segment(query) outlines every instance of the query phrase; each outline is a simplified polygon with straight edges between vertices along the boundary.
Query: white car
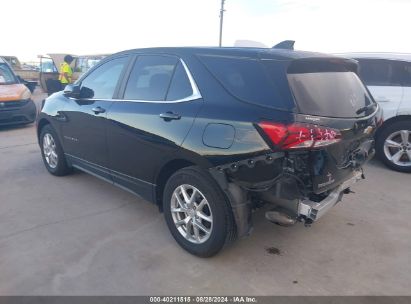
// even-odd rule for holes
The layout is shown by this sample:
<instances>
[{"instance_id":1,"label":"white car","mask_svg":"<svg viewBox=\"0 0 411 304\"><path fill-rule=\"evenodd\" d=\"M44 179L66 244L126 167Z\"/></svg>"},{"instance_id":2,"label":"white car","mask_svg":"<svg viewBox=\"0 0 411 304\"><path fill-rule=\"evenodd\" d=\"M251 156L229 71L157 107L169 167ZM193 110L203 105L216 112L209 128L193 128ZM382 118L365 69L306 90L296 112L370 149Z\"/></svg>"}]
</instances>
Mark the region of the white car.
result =
<instances>
[{"instance_id":1,"label":"white car","mask_svg":"<svg viewBox=\"0 0 411 304\"><path fill-rule=\"evenodd\" d=\"M384 123L376 134L376 149L377 155L388 167L398 171L407 172L411 172L411 54L385 53L346 53L337 55L355 59L359 62L359 72L362 79L375 99L379 104L383 110Z\"/></svg>"}]
</instances>

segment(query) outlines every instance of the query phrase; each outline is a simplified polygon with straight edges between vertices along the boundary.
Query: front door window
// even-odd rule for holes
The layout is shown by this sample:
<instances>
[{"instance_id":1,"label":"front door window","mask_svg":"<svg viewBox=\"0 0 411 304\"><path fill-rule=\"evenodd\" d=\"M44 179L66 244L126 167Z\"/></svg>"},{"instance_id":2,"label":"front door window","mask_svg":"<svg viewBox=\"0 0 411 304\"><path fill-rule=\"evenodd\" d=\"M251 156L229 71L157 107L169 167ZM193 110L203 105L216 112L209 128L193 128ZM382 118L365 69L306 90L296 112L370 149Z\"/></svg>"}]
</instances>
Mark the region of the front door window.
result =
<instances>
[{"instance_id":1,"label":"front door window","mask_svg":"<svg viewBox=\"0 0 411 304\"><path fill-rule=\"evenodd\" d=\"M100 66L93 71L83 80L81 84L80 95L81 98L90 99L112 99L114 95L116 88L122 72L127 62L127 57L122 57L120 58L114 59Z\"/></svg>"}]
</instances>

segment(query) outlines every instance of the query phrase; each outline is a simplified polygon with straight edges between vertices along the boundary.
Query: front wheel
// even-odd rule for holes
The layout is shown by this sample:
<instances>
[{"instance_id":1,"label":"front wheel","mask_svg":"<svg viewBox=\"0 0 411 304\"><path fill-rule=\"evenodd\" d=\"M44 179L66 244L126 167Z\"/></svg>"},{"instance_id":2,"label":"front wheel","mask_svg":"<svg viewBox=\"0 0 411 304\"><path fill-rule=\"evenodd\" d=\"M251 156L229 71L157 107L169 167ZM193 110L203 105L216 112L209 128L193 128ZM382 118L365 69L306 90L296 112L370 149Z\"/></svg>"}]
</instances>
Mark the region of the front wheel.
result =
<instances>
[{"instance_id":1,"label":"front wheel","mask_svg":"<svg viewBox=\"0 0 411 304\"><path fill-rule=\"evenodd\" d=\"M163 209L165 218L170 231L173 236L180 246L192 254L203 257L209 257L219 252L223 246L233 240L235 235L235 226L231 209L228 200L220 188L208 173L197 167L189 167L177 171L168 181L165 187L163 201Z\"/></svg>"},{"instance_id":2,"label":"front wheel","mask_svg":"<svg viewBox=\"0 0 411 304\"><path fill-rule=\"evenodd\" d=\"M41 129L40 138L40 144L43 161L48 171L52 174L58 176L62 176L67 174L71 172L71 168L67 164L63 150L56 133L50 125L46 125Z\"/></svg>"},{"instance_id":3,"label":"front wheel","mask_svg":"<svg viewBox=\"0 0 411 304\"><path fill-rule=\"evenodd\" d=\"M376 140L377 155L388 167L394 170L402 172L411 172L411 121L399 121L391 124L384 129L381 132Z\"/></svg>"}]
</instances>

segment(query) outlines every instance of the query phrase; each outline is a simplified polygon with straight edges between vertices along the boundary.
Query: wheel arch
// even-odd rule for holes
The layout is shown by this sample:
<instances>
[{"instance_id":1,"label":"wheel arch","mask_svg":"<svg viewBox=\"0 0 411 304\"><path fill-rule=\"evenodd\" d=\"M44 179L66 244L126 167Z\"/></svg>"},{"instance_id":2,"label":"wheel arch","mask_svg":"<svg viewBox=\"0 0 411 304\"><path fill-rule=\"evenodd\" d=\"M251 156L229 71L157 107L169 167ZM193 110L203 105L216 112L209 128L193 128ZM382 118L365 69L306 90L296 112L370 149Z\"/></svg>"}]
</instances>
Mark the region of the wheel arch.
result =
<instances>
[{"instance_id":1,"label":"wheel arch","mask_svg":"<svg viewBox=\"0 0 411 304\"><path fill-rule=\"evenodd\" d=\"M394 123L402 121L411 121L411 115L400 115L392 117L385 121L384 122L380 128L379 127L376 133L375 136L376 139L380 136L381 132Z\"/></svg>"},{"instance_id":2,"label":"wheel arch","mask_svg":"<svg viewBox=\"0 0 411 304\"><path fill-rule=\"evenodd\" d=\"M40 135L41 131L44 127L45 126L50 124L51 126L51 122L45 118L41 118L38 122L37 127L37 138L39 143L40 141Z\"/></svg>"},{"instance_id":3,"label":"wheel arch","mask_svg":"<svg viewBox=\"0 0 411 304\"><path fill-rule=\"evenodd\" d=\"M174 159L169 161L163 165L156 177L155 182L156 186L154 192L154 201L156 205L158 205L160 211L162 212L162 200L164 188L168 180L175 172L179 170L190 166L197 165L193 162L183 158Z\"/></svg>"}]
</instances>

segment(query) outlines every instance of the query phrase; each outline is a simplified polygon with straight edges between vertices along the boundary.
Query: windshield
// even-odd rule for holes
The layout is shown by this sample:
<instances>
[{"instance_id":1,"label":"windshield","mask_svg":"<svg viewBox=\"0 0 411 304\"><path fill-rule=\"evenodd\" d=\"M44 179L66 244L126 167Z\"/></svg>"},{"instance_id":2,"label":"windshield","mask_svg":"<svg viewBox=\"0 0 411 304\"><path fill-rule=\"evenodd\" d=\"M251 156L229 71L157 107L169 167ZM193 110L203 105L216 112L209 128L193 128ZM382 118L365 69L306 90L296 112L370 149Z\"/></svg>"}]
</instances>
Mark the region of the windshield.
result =
<instances>
[{"instance_id":1,"label":"windshield","mask_svg":"<svg viewBox=\"0 0 411 304\"><path fill-rule=\"evenodd\" d=\"M15 77L14 76L14 75L10 69L6 64L2 63L0 63L0 85L9 84L13 84L17 82Z\"/></svg>"},{"instance_id":2,"label":"windshield","mask_svg":"<svg viewBox=\"0 0 411 304\"><path fill-rule=\"evenodd\" d=\"M354 72L347 71L345 72L324 72L304 73L288 74L289 83L301 113L312 115L343 118L349 118L362 117L370 114L375 111L375 104L359 78Z\"/></svg>"}]
</instances>

